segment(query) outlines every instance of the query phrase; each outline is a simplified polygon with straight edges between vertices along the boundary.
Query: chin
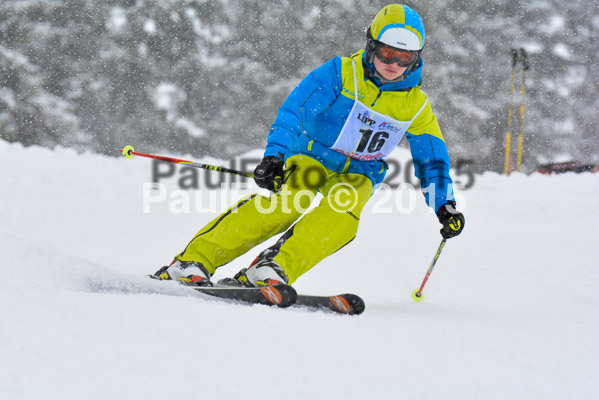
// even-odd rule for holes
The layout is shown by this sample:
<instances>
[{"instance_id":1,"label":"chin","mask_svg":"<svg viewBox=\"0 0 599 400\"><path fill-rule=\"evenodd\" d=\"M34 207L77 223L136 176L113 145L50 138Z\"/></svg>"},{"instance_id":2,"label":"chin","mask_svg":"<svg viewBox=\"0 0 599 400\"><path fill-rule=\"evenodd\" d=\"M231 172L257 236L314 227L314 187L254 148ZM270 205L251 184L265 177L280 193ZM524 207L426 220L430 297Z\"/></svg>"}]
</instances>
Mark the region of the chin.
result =
<instances>
[{"instance_id":1,"label":"chin","mask_svg":"<svg viewBox=\"0 0 599 400\"><path fill-rule=\"evenodd\" d=\"M384 74L386 75L382 75L385 80L391 81L396 79L400 77L402 75L400 74L394 74L390 75L388 74Z\"/></svg>"}]
</instances>

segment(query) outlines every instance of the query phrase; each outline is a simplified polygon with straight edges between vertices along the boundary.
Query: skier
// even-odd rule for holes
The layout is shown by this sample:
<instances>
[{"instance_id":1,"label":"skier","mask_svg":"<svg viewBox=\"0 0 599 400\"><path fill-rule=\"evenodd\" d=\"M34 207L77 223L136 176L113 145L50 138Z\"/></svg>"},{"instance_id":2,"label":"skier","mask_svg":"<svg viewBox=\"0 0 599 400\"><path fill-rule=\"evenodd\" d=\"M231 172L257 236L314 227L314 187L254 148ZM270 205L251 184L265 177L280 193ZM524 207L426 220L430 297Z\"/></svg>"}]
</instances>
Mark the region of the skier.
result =
<instances>
[{"instance_id":1,"label":"skier","mask_svg":"<svg viewBox=\"0 0 599 400\"><path fill-rule=\"evenodd\" d=\"M463 214L457 211L451 186L449 155L441 131L426 94L420 89L423 64L421 54L425 41L425 32L421 17L412 9L402 4L392 4L385 7L377 14L367 30L366 48L348 57L336 57L311 72L291 93L280 108L270 130L264 157L253 173L256 184L272 192L270 197L255 194L242 199L199 231L171 264L162 268L153 275L158 279L173 279L189 285L212 286L210 279L216 269L243 254L274 235L285 232L273 246L261 252L251 266L220 283L250 287L274 285L280 283L291 284L323 259L351 242L356 234L362 209L385 176L388 166L384 160L394 149L405 134L410 144L416 175L421 181L427 204L434 209L442 226L441 233L445 239L461 234L465 222ZM305 213L318 191L324 196L320 204L309 212Z\"/></svg>"}]
</instances>

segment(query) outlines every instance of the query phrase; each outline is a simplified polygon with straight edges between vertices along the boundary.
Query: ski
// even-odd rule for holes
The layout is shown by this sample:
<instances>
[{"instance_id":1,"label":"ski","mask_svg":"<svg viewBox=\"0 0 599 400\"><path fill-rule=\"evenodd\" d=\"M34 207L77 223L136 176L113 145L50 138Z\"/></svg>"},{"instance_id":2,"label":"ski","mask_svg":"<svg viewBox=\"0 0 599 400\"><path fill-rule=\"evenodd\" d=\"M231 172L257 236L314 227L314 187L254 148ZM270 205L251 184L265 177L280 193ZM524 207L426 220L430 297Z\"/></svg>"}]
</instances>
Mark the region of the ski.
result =
<instances>
[{"instance_id":1,"label":"ski","mask_svg":"<svg viewBox=\"0 0 599 400\"><path fill-rule=\"evenodd\" d=\"M286 308L292 306L295 308L304 308L322 311L326 311L350 315L358 315L364 312L365 308L365 303L359 296L352 294L345 294L333 296L298 295L294 289L290 286L282 284L278 285L256 288L222 286L204 287L194 287L194 290L212 296L224 299L229 299L251 304L275 305L281 308Z\"/></svg>"},{"instance_id":2,"label":"ski","mask_svg":"<svg viewBox=\"0 0 599 400\"><path fill-rule=\"evenodd\" d=\"M281 308L285 308L293 306L296 308L302 308L339 313L350 315L358 315L364 312L365 308L365 303L360 297L354 294L344 294L332 296L322 296L298 294L290 285L280 284L263 287L250 287L234 286L223 284L219 284L212 286L201 287L189 285L183 284L183 285L191 288L200 293L221 299L238 301L249 304L259 304L273 306L275 305ZM156 279L153 275L149 275L150 278Z\"/></svg>"},{"instance_id":3,"label":"ski","mask_svg":"<svg viewBox=\"0 0 599 400\"><path fill-rule=\"evenodd\" d=\"M224 286L202 287L193 287L193 289L201 293L220 298L234 300L250 304L275 305L282 308L288 307L294 304L297 298L297 293L292 287L284 284L279 284L271 286L252 288Z\"/></svg>"},{"instance_id":4,"label":"ski","mask_svg":"<svg viewBox=\"0 0 599 400\"><path fill-rule=\"evenodd\" d=\"M313 309L323 311L330 311L343 314L352 315L358 315L364 312L365 308L365 303L360 297L354 294L344 294L333 296L319 296L298 294L294 307L299 307Z\"/></svg>"}]
</instances>

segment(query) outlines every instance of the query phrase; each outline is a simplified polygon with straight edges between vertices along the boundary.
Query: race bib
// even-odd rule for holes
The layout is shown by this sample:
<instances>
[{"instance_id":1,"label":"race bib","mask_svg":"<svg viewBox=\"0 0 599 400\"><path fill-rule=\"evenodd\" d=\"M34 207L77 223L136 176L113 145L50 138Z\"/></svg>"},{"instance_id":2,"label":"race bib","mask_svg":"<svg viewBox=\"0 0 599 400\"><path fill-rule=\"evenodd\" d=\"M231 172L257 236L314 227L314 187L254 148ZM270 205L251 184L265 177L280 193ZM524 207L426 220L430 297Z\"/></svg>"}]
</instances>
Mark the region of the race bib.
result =
<instances>
[{"instance_id":1,"label":"race bib","mask_svg":"<svg viewBox=\"0 0 599 400\"><path fill-rule=\"evenodd\" d=\"M357 99L357 83L355 65L352 59L352 64L354 76L354 104L337 139L333 145L332 149L352 158L364 161L378 160L385 159L397 146L414 120L426 106L428 99L411 121L398 121L386 115L377 112L369 108Z\"/></svg>"}]
</instances>

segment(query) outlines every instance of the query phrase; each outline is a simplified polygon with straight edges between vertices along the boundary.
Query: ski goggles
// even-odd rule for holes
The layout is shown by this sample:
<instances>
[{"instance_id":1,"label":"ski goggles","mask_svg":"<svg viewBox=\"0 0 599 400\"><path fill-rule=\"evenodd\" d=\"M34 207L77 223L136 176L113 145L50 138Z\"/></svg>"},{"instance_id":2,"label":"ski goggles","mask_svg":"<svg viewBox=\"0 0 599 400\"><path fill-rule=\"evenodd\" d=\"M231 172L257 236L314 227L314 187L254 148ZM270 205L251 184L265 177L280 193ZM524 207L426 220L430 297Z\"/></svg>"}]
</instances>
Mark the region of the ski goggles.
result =
<instances>
[{"instance_id":1,"label":"ski goggles","mask_svg":"<svg viewBox=\"0 0 599 400\"><path fill-rule=\"evenodd\" d=\"M401 67L407 67L411 66L415 62L416 62L419 56L419 51L413 51L401 50L386 46L378 42L375 49L375 55L379 60L385 64L390 64L397 63Z\"/></svg>"}]
</instances>

